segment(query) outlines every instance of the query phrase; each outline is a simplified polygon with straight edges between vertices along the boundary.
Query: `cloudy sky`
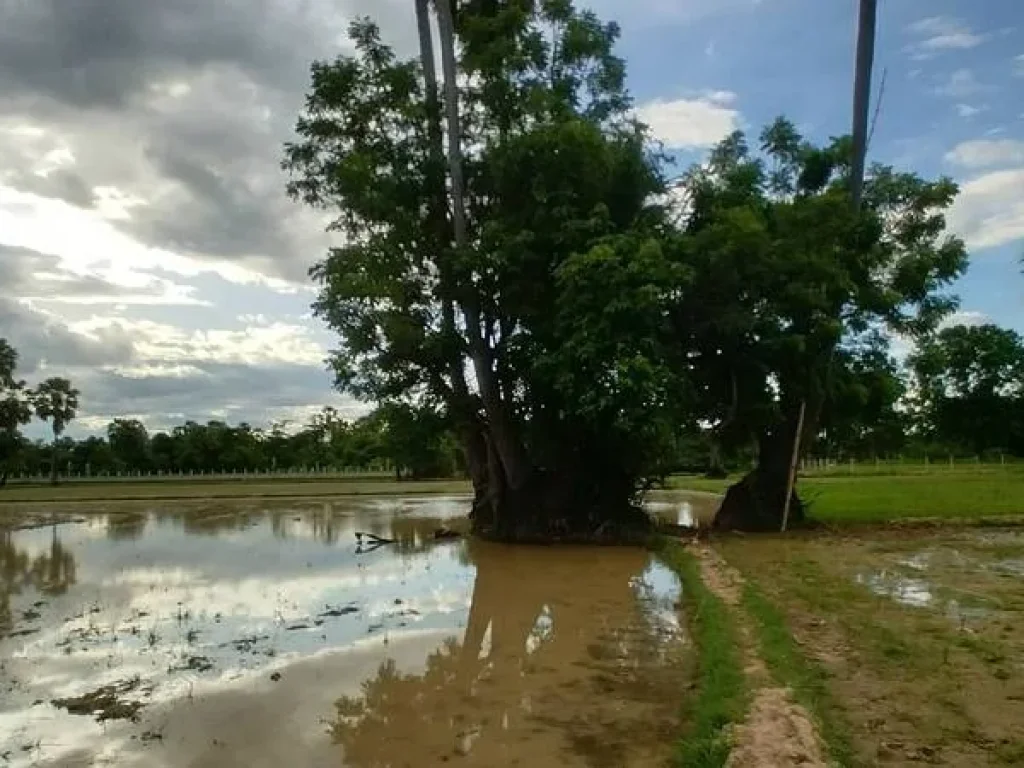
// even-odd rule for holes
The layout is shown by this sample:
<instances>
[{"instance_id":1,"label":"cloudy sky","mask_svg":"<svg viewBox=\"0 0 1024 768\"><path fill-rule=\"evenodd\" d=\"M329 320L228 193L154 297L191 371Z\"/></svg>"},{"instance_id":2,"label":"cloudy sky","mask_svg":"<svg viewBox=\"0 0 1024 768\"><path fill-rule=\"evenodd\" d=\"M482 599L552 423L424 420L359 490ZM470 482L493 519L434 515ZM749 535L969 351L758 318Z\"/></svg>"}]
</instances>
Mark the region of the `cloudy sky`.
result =
<instances>
[{"instance_id":1,"label":"cloudy sky","mask_svg":"<svg viewBox=\"0 0 1024 768\"><path fill-rule=\"evenodd\" d=\"M345 27L354 15L373 14L401 53L413 53L413 3L402 0L0 0L0 332L22 352L22 376L71 375L84 394L77 434L100 428L113 416L138 416L157 429L189 418L268 421L304 418L321 405L353 406L331 390L323 360L332 338L308 313L313 293L305 272L327 247L321 220L287 200L278 163L306 89L309 61L345 50ZM1019 0L880 0L877 71L887 75L871 156L930 175L951 174L963 187L950 224L966 238L972 253L972 270L960 285L963 321L992 320L1024 331L1024 280L1014 262L1024 247L1024 7ZM856 0L590 0L603 17L619 19L625 33L621 47L641 114L685 165L735 126L756 129L777 114L788 114L809 136L822 139L848 130Z\"/></svg>"}]
</instances>

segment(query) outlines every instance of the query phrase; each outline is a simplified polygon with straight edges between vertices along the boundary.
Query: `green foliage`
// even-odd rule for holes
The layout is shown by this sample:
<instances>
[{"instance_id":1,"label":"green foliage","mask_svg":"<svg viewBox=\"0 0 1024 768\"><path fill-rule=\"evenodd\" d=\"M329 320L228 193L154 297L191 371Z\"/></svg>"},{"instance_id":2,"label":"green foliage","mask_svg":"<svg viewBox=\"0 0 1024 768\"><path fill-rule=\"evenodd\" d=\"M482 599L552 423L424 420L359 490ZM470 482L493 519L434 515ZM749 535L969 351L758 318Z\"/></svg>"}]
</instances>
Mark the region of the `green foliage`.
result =
<instances>
[{"instance_id":1,"label":"green foliage","mask_svg":"<svg viewBox=\"0 0 1024 768\"><path fill-rule=\"evenodd\" d=\"M40 383L29 395L36 415L41 420L50 422L54 438L50 460L51 468L51 481L56 485L58 475L59 445L60 437L69 422L75 418L79 404L79 391L73 387L69 379L58 377L51 377Z\"/></svg>"},{"instance_id":2,"label":"green foliage","mask_svg":"<svg viewBox=\"0 0 1024 768\"><path fill-rule=\"evenodd\" d=\"M16 372L18 353L5 339L0 338L0 476L4 479L23 443L19 428L31 419L31 404L23 381L16 379Z\"/></svg>"},{"instance_id":3,"label":"green foliage","mask_svg":"<svg viewBox=\"0 0 1024 768\"><path fill-rule=\"evenodd\" d=\"M70 379L59 377L51 377L40 383L31 393L31 399L36 416L43 421L48 421L51 425L55 441L63 433L68 423L75 418L79 405L79 390L73 387Z\"/></svg>"},{"instance_id":4,"label":"green foliage","mask_svg":"<svg viewBox=\"0 0 1024 768\"><path fill-rule=\"evenodd\" d=\"M136 419L116 418L107 426L107 437L111 451L115 459L121 466L142 469L148 469L149 450L149 436L145 426L142 422Z\"/></svg>"},{"instance_id":5,"label":"green foliage","mask_svg":"<svg viewBox=\"0 0 1024 768\"><path fill-rule=\"evenodd\" d=\"M318 467L382 472L388 465L413 478L454 477L462 471L462 463L446 418L428 408L410 409L404 406L386 406L354 421L344 419L329 405L313 415L307 424L291 428L285 423L277 423L265 430L243 423L234 426L218 420L202 424L190 420L167 431L150 434L141 420L117 418L107 426L106 437L90 436L78 441L63 436L51 445L23 442L17 469L35 474L53 463L54 446L67 458L74 472L96 475L121 472L193 472L197 473L288 470Z\"/></svg>"},{"instance_id":6,"label":"green foliage","mask_svg":"<svg viewBox=\"0 0 1024 768\"><path fill-rule=\"evenodd\" d=\"M891 400L895 390L883 369L891 366L875 351L868 356L849 350L863 335L883 329L916 335L929 331L955 303L940 291L963 272L967 263L962 242L944 234L943 210L950 204L957 189L948 179L930 182L877 165L866 180L862 212L855 213L848 198L849 143L844 137L818 148L803 140L789 122L779 119L761 134L760 155L752 153L740 132L728 137L713 151L709 164L691 171L684 184L691 208L684 224L692 240L693 289L679 305L676 316L681 338L693 352L693 366L704 413L723 429L722 439L733 446L779 421L801 401L809 401L812 420L807 436L817 433L815 419L843 421L843 400L859 388L864 399Z\"/></svg>"},{"instance_id":7,"label":"green foliage","mask_svg":"<svg viewBox=\"0 0 1024 768\"><path fill-rule=\"evenodd\" d=\"M955 445L967 446L976 454L997 450L1019 453L1024 450L1024 340L1014 331L988 324L979 326L953 326L922 342L909 361L915 384L914 402L919 428L924 435Z\"/></svg>"},{"instance_id":8,"label":"green foliage","mask_svg":"<svg viewBox=\"0 0 1024 768\"><path fill-rule=\"evenodd\" d=\"M649 437L671 433L664 413L649 407L677 390L666 385L667 374L654 349L638 349L602 361L597 346L575 344L602 332L601 321L578 324L562 303L591 300L578 285L589 259L604 259L610 250L637 268L629 281L636 294L663 290L645 283L662 258L633 259L632 248L646 243L656 253L662 212L652 198L664 188L659 163L630 114L622 62L611 52L619 30L564 2L494 4L460 3L456 19L462 77L457 100L462 115L467 245L455 250L450 226L436 221L439 169L432 110L417 62L398 60L370 20L359 20L350 29L356 55L313 64L311 92L297 126L299 141L286 147L284 166L292 175L289 192L305 203L337 212L332 228L346 237L312 272L322 289L314 309L342 338L331 360L339 388L361 397L418 408L424 403L441 403L457 423L494 431L491 444L509 477L519 477L523 455L529 470L585 475L592 498L620 504L653 472L654 451L643 450ZM619 308L636 319L659 301L653 294L646 308ZM605 384L593 397L578 398L596 378ZM633 467L623 467L622 456L636 457Z\"/></svg>"},{"instance_id":9,"label":"green foliage","mask_svg":"<svg viewBox=\"0 0 1024 768\"><path fill-rule=\"evenodd\" d=\"M311 273L321 288L314 310L341 338L331 360L339 389L373 401L446 412L462 439L467 457L485 445L492 455L476 457L491 479L473 477L478 489L521 485L528 475L560 476L578 506L620 505L677 463L703 425L709 455L738 454L758 443L761 461L783 466L801 404L806 404L805 446L825 428L832 440L864 450L885 450L904 432L895 407L903 392L881 339L886 332L925 336L956 304L944 291L967 267L963 243L945 234L944 212L957 192L954 184L875 166L865 181L862 205L855 210L849 195L851 143L845 136L815 147L783 118L766 127L753 150L741 132L729 136L669 194L661 156L631 113L623 63L612 51L620 30L565 1L499 3L476 0L457 4L458 77L446 66L446 113L461 123L459 140L449 145L449 173L466 187L457 200L445 184L441 124L435 84L415 60L400 61L369 19L352 23L353 55L313 64L311 91L284 160L294 198L334 214L332 228L345 237ZM456 211L466 203L465 239L455 243ZM425 36L423 56L432 63L432 40Z\"/></svg>"},{"instance_id":10,"label":"green foliage","mask_svg":"<svg viewBox=\"0 0 1024 768\"><path fill-rule=\"evenodd\" d=\"M743 721L748 703L739 651L739 635L730 610L701 580L699 563L677 543L664 541L659 551L659 557L679 575L696 650L697 678L695 696L686 706L684 721L687 725L675 758L675 764L683 768L719 768L726 763L731 747L727 727Z\"/></svg>"}]
</instances>

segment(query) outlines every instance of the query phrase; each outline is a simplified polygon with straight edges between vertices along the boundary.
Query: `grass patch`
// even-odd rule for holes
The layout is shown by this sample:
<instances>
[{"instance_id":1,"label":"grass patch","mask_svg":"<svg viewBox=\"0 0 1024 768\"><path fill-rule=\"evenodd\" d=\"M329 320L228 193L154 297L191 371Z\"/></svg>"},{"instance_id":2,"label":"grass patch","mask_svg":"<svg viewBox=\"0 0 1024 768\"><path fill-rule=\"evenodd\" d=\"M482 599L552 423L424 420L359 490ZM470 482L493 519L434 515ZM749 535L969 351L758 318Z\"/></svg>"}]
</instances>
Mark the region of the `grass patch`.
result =
<instances>
[{"instance_id":1,"label":"grass patch","mask_svg":"<svg viewBox=\"0 0 1024 768\"><path fill-rule=\"evenodd\" d=\"M990 518L1005 518L1024 515L1024 471L999 471L983 466L971 471L921 473L902 476L867 476L801 477L796 488L809 508L809 515L817 520L834 525L853 524L875 524L899 520L929 518L952 521L981 522ZM717 480L696 476L679 475L668 478L666 488L723 493L739 477Z\"/></svg>"},{"instance_id":2,"label":"grass patch","mask_svg":"<svg viewBox=\"0 0 1024 768\"><path fill-rule=\"evenodd\" d=\"M730 609L708 589L701 579L699 563L678 544L666 542L659 549L659 557L677 573L681 581L691 633L696 647L696 695L685 704L684 721L687 725L676 752L675 765L688 768L718 768L726 763L731 747L726 727L743 722L748 702L739 652L738 632Z\"/></svg>"},{"instance_id":3,"label":"grass patch","mask_svg":"<svg viewBox=\"0 0 1024 768\"><path fill-rule=\"evenodd\" d=\"M901 477L878 477L820 478L801 480L799 487L804 495L812 501L810 513L814 518L831 523L873 523L901 519L927 517L969 520L975 518L1024 514L1024 472L974 472L952 475L924 475Z\"/></svg>"},{"instance_id":4,"label":"grass patch","mask_svg":"<svg viewBox=\"0 0 1024 768\"><path fill-rule=\"evenodd\" d=\"M742 600L743 607L753 619L762 657L777 681L792 691L797 702L806 708L819 725L819 729L832 759L842 766L857 766L849 730L829 690L827 671L803 653L794 641L783 615L755 584L749 581L745 585Z\"/></svg>"}]
</instances>

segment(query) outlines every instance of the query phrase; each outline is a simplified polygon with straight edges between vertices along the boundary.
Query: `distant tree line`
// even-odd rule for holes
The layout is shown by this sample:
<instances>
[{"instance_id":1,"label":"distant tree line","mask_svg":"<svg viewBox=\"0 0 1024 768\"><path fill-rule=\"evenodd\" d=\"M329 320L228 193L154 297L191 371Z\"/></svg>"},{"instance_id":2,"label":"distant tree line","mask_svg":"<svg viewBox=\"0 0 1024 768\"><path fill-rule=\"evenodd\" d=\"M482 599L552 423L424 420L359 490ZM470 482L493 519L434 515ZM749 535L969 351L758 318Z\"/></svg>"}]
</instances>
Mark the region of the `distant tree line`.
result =
<instances>
[{"instance_id":1,"label":"distant tree line","mask_svg":"<svg viewBox=\"0 0 1024 768\"><path fill-rule=\"evenodd\" d=\"M66 377L49 377L33 388L16 377L18 353L5 339L0 338L0 486L4 485L13 465L23 453L25 442L19 428L28 423L33 416L49 424L53 435L53 442L49 449L51 459L48 463L52 483L57 483L58 463L57 456L61 447L61 437L67 426L76 417L79 404L79 392Z\"/></svg>"},{"instance_id":2,"label":"distant tree line","mask_svg":"<svg viewBox=\"0 0 1024 768\"><path fill-rule=\"evenodd\" d=\"M448 417L430 406L385 405L360 418L346 421L333 407L325 407L300 427L277 422L267 428L213 421L204 424L189 421L170 430L150 432L140 420L119 418L109 423L104 434L76 440L63 434L79 406L79 393L66 378L50 378L31 388L15 377L17 352L0 338L0 474L21 473L29 475L147 473L267 472L309 468L390 471L407 478L453 477L465 473L464 458ZM830 415L822 424L814 455L842 461L897 457L940 459L949 456L1024 457L1024 339L1014 331L990 324L974 326L952 325L919 344L901 365L889 354L881 338L842 351L848 357L843 376L832 382ZM755 458L756 446L720 441L722 423L679 428L665 466L674 471L717 472L746 468ZM19 430L34 417L49 423L55 439L30 441Z\"/></svg>"}]
</instances>

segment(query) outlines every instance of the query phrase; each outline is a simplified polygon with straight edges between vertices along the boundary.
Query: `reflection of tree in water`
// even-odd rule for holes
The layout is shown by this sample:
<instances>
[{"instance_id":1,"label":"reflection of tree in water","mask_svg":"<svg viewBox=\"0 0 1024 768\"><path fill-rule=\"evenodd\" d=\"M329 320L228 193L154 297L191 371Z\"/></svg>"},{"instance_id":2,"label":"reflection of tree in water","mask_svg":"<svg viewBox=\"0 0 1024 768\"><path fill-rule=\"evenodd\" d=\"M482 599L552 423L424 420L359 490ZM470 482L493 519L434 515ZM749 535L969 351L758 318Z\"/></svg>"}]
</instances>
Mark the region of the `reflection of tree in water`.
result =
<instances>
[{"instance_id":1,"label":"reflection of tree in water","mask_svg":"<svg viewBox=\"0 0 1024 768\"><path fill-rule=\"evenodd\" d=\"M415 555L428 551L438 544L436 533L440 530L465 532L468 528L468 518L444 519L435 517L397 516L392 518L382 517L375 518L359 523L359 530L364 533L369 533L392 542L386 545L390 551L404 557Z\"/></svg>"},{"instance_id":2,"label":"reflection of tree in water","mask_svg":"<svg viewBox=\"0 0 1024 768\"><path fill-rule=\"evenodd\" d=\"M16 547L13 531L0 529L0 633L5 633L13 627L13 617L10 602L12 596L18 594L24 589L31 588L49 595L63 594L76 580L76 562L72 552L64 547L58 536L57 527L53 526L50 546L48 551L33 558L25 551Z\"/></svg>"},{"instance_id":3,"label":"reflection of tree in water","mask_svg":"<svg viewBox=\"0 0 1024 768\"><path fill-rule=\"evenodd\" d=\"M453 637L428 657L422 674L401 674L391 659L382 664L375 677L363 683L361 695L340 699L331 734L344 747L346 764L354 766L427 765L473 741L472 752L482 765L519 756L529 762L528 744L540 728L556 734L540 755L546 764L561 764L553 749L569 748L592 765L621 765L637 741L670 738L678 704L680 677L665 672L674 662L664 659L664 635L655 631L643 600L638 601L637 582L648 561L643 550L505 547L472 541L468 548L477 569L469 618L461 644Z\"/></svg>"},{"instance_id":4,"label":"reflection of tree in water","mask_svg":"<svg viewBox=\"0 0 1024 768\"><path fill-rule=\"evenodd\" d=\"M144 532L147 524L149 515L147 511L129 510L109 513L106 518L106 526L108 538L115 541L123 541L138 540Z\"/></svg>"}]
</instances>

